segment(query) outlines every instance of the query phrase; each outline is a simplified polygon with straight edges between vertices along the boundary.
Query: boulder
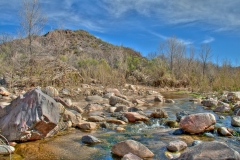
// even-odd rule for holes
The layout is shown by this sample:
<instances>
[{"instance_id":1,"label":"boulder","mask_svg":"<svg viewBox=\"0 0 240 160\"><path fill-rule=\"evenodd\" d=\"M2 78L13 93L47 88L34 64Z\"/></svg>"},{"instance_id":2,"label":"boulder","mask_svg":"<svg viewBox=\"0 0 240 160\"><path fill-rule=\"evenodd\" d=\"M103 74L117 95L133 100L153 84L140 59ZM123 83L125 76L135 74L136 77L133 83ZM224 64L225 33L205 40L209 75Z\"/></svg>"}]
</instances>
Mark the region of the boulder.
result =
<instances>
[{"instance_id":1,"label":"boulder","mask_svg":"<svg viewBox=\"0 0 240 160\"><path fill-rule=\"evenodd\" d=\"M171 99L167 99L166 98L165 103L175 103L175 101Z\"/></svg>"},{"instance_id":2,"label":"boulder","mask_svg":"<svg viewBox=\"0 0 240 160\"><path fill-rule=\"evenodd\" d=\"M134 112L127 112L123 114L125 115L124 116L128 119L129 122L144 121L148 121L149 119L145 116L138 114L140 113Z\"/></svg>"},{"instance_id":3,"label":"boulder","mask_svg":"<svg viewBox=\"0 0 240 160\"><path fill-rule=\"evenodd\" d=\"M58 97L59 95L59 93L57 89L51 86L48 86L42 89L43 94L44 93L51 97Z\"/></svg>"},{"instance_id":4,"label":"boulder","mask_svg":"<svg viewBox=\"0 0 240 160\"><path fill-rule=\"evenodd\" d=\"M97 103L91 103L93 104L89 104L83 109L87 112L89 112L103 110L103 106L102 106Z\"/></svg>"},{"instance_id":5,"label":"boulder","mask_svg":"<svg viewBox=\"0 0 240 160\"><path fill-rule=\"evenodd\" d=\"M81 123L82 118L81 114L73 110L70 110L66 109L63 115L63 121L66 122L71 121L73 126L75 126L80 123Z\"/></svg>"},{"instance_id":6,"label":"boulder","mask_svg":"<svg viewBox=\"0 0 240 160\"><path fill-rule=\"evenodd\" d=\"M77 124L77 127L83 130L93 130L97 128L97 124L93 122L85 122Z\"/></svg>"},{"instance_id":7,"label":"boulder","mask_svg":"<svg viewBox=\"0 0 240 160\"><path fill-rule=\"evenodd\" d=\"M218 101L213 99L206 99L201 102L201 103L203 106L210 107L216 107L218 105Z\"/></svg>"},{"instance_id":8,"label":"boulder","mask_svg":"<svg viewBox=\"0 0 240 160\"><path fill-rule=\"evenodd\" d=\"M0 155L8 155L14 152L15 150L15 148L11 146L7 145L0 145Z\"/></svg>"},{"instance_id":9,"label":"boulder","mask_svg":"<svg viewBox=\"0 0 240 160\"><path fill-rule=\"evenodd\" d=\"M154 102L164 102L164 99L162 95L157 95L156 97L155 95Z\"/></svg>"},{"instance_id":10,"label":"boulder","mask_svg":"<svg viewBox=\"0 0 240 160\"><path fill-rule=\"evenodd\" d=\"M168 116L167 112L161 109L156 109L155 111L151 113L150 117L157 118L168 118Z\"/></svg>"},{"instance_id":11,"label":"boulder","mask_svg":"<svg viewBox=\"0 0 240 160\"><path fill-rule=\"evenodd\" d=\"M210 142L203 142L199 144L189 148L184 152L182 153L180 157L175 160L179 160L218 160L231 160L229 159L235 160L239 160L240 158L240 156L238 152L232 149L226 144L221 142L212 141Z\"/></svg>"},{"instance_id":12,"label":"boulder","mask_svg":"<svg viewBox=\"0 0 240 160\"><path fill-rule=\"evenodd\" d=\"M217 129L217 131L220 135L225 136L234 136L229 132L231 131L227 128L225 127L221 127Z\"/></svg>"},{"instance_id":13,"label":"boulder","mask_svg":"<svg viewBox=\"0 0 240 160\"><path fill-rule=\"evenodd\" d=\"M135 155L141 158L150 158L154 156L154 154L146 147L142 144L136 141L132 140L125 140L127 141L123 141L118 143L114 145L113 146L111 150L113 154L115 154L122 157L123 156L129 153L130 152Z\"/></svg>"},{"instance_id":14,"label":"boulder","mask_svg":"<svg viewBox=\"0 0 240 160\"><path fill-rule=\"evenodd\" d=\"M6 137L10 141L24 141L37 140L46 137L50 136L51 131L58 125L60 117L61 112L56 101L52 98L36 88L29 91L23 95L12 101L10 105L9 105L4 108L5 114L0 120L0 126L1 134Z\"/></svg>"},{"instance_id":15,"label":"boulder","mask_svg":"<svg viewBox=\"0 0 240 160\"><path fill-rule=\"evenodd\" d=\"M112 118L108 118L107 117L106 122L111 123L117 124L119 125L123 125L127 124L123 121Z\"/></svg>"},{"instance_id":16,"label":"boulder","mask_svg":"<svg viewBox=\"0 0 240 160\"><path fill-rule=\"evenodd\" d=\"M123 160L143 160L143 159L131 153L127 153L129 154L124 155L122 159Z\"/></svg>"},{"instance_id":17,"label":"boulder","mask_svg":"<svg viewBox=\"0 0 240 160\"><path fill-rule=\"evenodd\" d=\"M88 119L88 121L93 122L102 122L106 119L105 118L98 116L90 116Z\"/></svg>"},{"instance_id":18,"label":"boulder","mask_svg":"<svg viewBox=\"0 0 240 160\"><path fill-rule=\"evenodd\" d=\"M109 99L109 104L112 106L114 106L118 103L126 105L129 107L133 106L133 104L131 102L119 97L115 96L111 96Z\"/></svg>"},{"instance_id":19,"label":"boulder","mask_svg":"<svg viewBox=\"0 0 240 160\"><path fill-rule=\"evenodd\" d=\"M225 113L230 111L232 109L230 107L224 106L219 106L217 107L212 111L217 112Z\"/></svg>"},{"instance_id":20,"label":"boulder","mask_svg":"<svg viewBox=\"0 0 240 160\"><path fill-rule=\"evenodd\" d=\"M168 146L167 144L167 149L172 152L176 152L184 150L186 147L187 149L187 144L183 141L178 140L174 141L169 142Z\"/></svg>"},{"instance_id":21,"label":"boulder","mask_svg":"<svg viewBox=\"0 0 240 160\"><path fill-rule=\"evenodd\" d=\"M180 121L184 116L188 116L190 114L186 111L183 111L176 113L176 117L178 122L180 122Z\"/></svg>"},{"instance_id":22,"label":"boulder","mask_svg":"<svg viewBox=\"0 0 240 160\"><path fill-rule=\"evenodd\" d=\"M91 144L100 143L101 141L95 137L90 135L87 135L82 137L82 142L87 144Z\"/></svg>"},{"instance_id":23,"label":"boulder","mask_svg":"<svg viewBox=\"0 0 240 160\"><path fill-rule=\"evenodd\" d=\"M191 133L200 133L214 129L214 126L213 126L216 122L215 116L213 114L209 113L196 113L198 114L193 114L183 117L180 122L180 128L181 128L185 131Z\"/></svg>"},{"instance_id":24,"label":"boulder","mask_svg":"<svg viewBox=\"0 0 240 160\"><path fill-rule=\"evenodd\" d=\"M10 94L11 93L7 91L4 87L0 87L0 95L5 96L9 96Z\"/></svg>"},{"instance_id":25,"label":"boulder","mask_svg":"<svg viewBox=\"0 0 240 160\"><path fill-rule=\"evenodd\" d=\"M95 102L99 102L103 101L103 98L102 97L97 95L92 95L94 96L87 96L85 100L88 101Z\"/></svg>"},{"instance_id":26,"label":"boulder","mask_svg":"<svg viewBox=\"0 0 240 160\"><path fill-rule=\"evenodd\" d=\"M231 125L236 127L240 127L240 116L233 116L231 121Z\"/></svg>"}]
</instances>

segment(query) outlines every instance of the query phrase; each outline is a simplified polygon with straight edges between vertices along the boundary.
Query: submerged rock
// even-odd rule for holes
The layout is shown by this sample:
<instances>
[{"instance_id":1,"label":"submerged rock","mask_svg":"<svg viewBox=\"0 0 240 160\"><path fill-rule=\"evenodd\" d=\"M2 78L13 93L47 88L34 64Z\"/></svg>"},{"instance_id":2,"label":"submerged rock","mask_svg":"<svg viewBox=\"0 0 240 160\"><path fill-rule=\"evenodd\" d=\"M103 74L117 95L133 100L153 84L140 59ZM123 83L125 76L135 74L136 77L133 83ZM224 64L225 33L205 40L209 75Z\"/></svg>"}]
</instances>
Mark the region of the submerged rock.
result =
<instances>
[{"instance_id":1,"label":"submerged rock","mask_svg":"<svg viewBox=\"0 0 240 160\"><path fill-rule=\"evenodd\" d=\"M91 135L87 135L82 137L82 142L87 144L91 144L100 143L101 141L95 137Z\"/></svg>"},{"instance_id":2,"label":"submerged rock","mask_svg":"<svg viewBox=\"0 0 240 160\"><path fill-rule=\"evenodd\" d=\"M213 141L214 142L203 142L199 144L189 148L183 153L181 155L179 158L176 159L180 160L220 160L239 160L240 158L240 156L238 152L232 149L227 145L225 143Z\"/></svg>"},{"instance_id":3,"label":"submerged rock","mask_svg":"<svg viewBox=\"0 0 240 160\"><path fill-rule=\"evenodd\" d=\"M129 154L124 155L122 159L123 160L143 160L143 159L131 153L127 153Z\"/></svg>"},{"instance_id":4,"label":"submerged rock","mask_svg":"<svg viewBox=\"0 0 240 160\"><path fill-rule=\"evenodd\" d=\"M209 113L196 113L198 114L193 114L183 117L180 122L180 128L181 128L185 131L191 133L201 133L205 131L213 130L214 128L214 126L213 126L216 122L215 116L213 114Z\"/></svg>"},{"instance_id":5,"label":"submerged rock","mask_svg":"<svg viewBox=\"0 0 240 160\"><path fill-rule=\"evenodd\" d=\"M130 152L135 155L136 155L141 158L150 158L154 156L154 155L149 149L139 142L132 140L125 140L127 141L123 141L118 143L113 146L111 150L113 154L115 154L122 157L123 156L129 153Z\"/></svg>"},{"instance_id":6,"label":"submerged rock","mask_svg":"<svg viewBox=\"0 0 240 160\"><path fill-rule=\"evenodd\" d=\"M0 120L0 126L1 134L6 137L10 141L18 141L16 140L22 141L37 140L46 137L51 136L47 133L52 133L51 131L58 125L61 111L57 103L54 99L49 96L45 94L40 90L36 88L31 90L23 95L12 101L10 105L9 105L4 108L5 114Z\"/></svg>"},{"instance_id":7,"label":"submerged rock","mask_svg":"<svg viewBox=\"0 0 240 160\"><path fill-rule=\"evenodd\" d=\"M178 141L173 141L169 142L168 146L167 144L167 149L170 151L175 152L180 151L186 148L187 148L187 144L183 141L177 140Z\"/></svg>"}]
</instances>

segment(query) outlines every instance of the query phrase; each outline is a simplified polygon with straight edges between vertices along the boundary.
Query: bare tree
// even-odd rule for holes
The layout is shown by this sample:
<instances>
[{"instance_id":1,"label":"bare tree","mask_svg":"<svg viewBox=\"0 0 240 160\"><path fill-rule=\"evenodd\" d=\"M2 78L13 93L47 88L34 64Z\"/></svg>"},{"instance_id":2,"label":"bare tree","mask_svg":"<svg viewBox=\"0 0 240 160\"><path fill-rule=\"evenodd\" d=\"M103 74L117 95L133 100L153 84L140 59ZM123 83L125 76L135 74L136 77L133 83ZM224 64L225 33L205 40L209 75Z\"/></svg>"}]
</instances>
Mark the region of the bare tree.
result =
<instances>
[{"instance_id":1,"label":"bare tree","mask_svg":"<svg viewBox=\"0 0 240 160\"><path fill-rule=\"evenodd\" d=\"M47 20L46 16L43 14L42 14L39 2L39 0L22 0L22 3L23 1L22 7L19 12L20 18L20 22L24 36L26 36L28 39L28 47L30 55L31 57L33 54L33 52L32 43L34 39L34 36L39 35L39 34L42 30Z\"/></svg>"},{"instance_id":2,"label":"bare tree","mask_svg":"<svg viewBox=\"0 0 240 160\"><path fill-rule=\"evenodd\" d=\"M199 57L202 64L202 74L203 78L204 78L207 67L207 64L211 58L212 57L211 48L208 44L202 44L201 47L199 54Z\"/></svg>"}]
</instances>

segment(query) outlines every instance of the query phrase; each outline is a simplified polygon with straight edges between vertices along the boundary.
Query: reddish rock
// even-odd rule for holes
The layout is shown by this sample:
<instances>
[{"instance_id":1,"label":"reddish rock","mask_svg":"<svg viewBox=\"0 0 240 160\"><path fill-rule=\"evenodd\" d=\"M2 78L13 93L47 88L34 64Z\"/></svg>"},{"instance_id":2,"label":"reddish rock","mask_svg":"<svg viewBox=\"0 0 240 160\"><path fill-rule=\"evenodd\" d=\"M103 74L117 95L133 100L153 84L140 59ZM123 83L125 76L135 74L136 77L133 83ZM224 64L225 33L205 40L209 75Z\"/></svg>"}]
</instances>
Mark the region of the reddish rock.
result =
<instances>
[{"instance_id":1,"label":"reddish rock","mask_svg":"<svg viewBox=\"0 0 240 160\"><path fill-rule=\"evenodd\" d=\"M197 114L193 114L183 117L180 122L180 128L181 128L185 131L191 133L201 133L205 131L214 124L216 123L216 120L214 115L210 113L199 113Z\"/></svg>"},{"instance_id":2,"label":"reddish rock","mask_svg":"<svg viewBox=\"0 0 240 160\"><path fill-rule=\"evenodd\" d=\"M42 91L36 88L36 89L31 90L23 95L12 101L10 105L9 105L4 108L5 114L0 120L0 126L1 134L6 137L10 141L15 141L19 140L22 141L37 140L51 135L50 132L58 125L60 116L60 110L55 100L42 92Z\"/></svg>"},{"instance_id":3,"label":"reddish rock","mask_svg":"<svg viewBox=\"0 0 240 160\"><path fill-rule=\"evenodd\" d=\"M124 116L128 119L129 122L144 121L148 121L149 119L145 116L138 114L140 113L134 112L127 112L123 114L125 115Z\"/></svg>"},{"instance_id":4,"label":"reddish rock","mask_svg":"<svg viewBox=\"0 0 240 160\"><path fill-rule=\"evenodd\" d=\"M122 157L123 156L129 153L130 152L135 155L141 158L150 158L154 156L154 154L146 147L142 144L136 141L132 140L125 140L127 141L123 141L118 143L113 146L111 150L113 154L115 154Z\"/></svg>"},{"instance_id":5,"label":"reddish rock","mask_svg":"<svg viewBox=\"0 0 240 160\"><path fill-rule=\"evenodd\" d=\"M108 118L107 120L106 118L106 122L111 123L122 125L123 125L127 124L123 121L112 118Z\"/></svg>"}]
</instances>

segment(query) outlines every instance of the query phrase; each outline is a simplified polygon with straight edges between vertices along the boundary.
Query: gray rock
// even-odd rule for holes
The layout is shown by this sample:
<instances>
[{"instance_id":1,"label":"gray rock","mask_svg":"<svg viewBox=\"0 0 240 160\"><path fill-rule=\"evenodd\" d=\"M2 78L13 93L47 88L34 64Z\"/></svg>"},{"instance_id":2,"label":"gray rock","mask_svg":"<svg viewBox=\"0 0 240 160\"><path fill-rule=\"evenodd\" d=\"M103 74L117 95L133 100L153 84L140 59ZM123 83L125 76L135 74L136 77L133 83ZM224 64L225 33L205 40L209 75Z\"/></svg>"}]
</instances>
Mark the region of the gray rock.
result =
<instances>
[{"instance_id":1,"label":"gray rock","mask_svg":"<svg viewBox=\"0 0 240 160\"><path fill-rule=\"evenodd\" d=\"M103 98L101 96L95 95L94 96L90 96L86 97L86 99L84 100L94 102L99 102L103 101Z\"/></svg>"},{"instance_id":2,"label":"gray rock","mask_svg":"<svg viewBox=\"0 0 240 160\"><path fill-rule=\"evenodd\" d=\"M100 143L101 141L95 137L90 135L87 135L82 137L82 142L87 144L91 144Z\"/></svg>"},{"instance_id":3,"label":"gray rock","mask_svg":"<svg viewBox=\"0 0 240 160\"><path fill-rule=\"evenodd\" d=\"M192 142L192 146L195 146L203 142L199 140L195 140Z\"/></svg>"},{"instance_id":4,"label":"gray rock","mask_svg":"<svg viewBox=\"0 0 240 160\"><path fill-rule=\"evenodd\" d=\"M230 148L227 144L220 142L212 141L214 142L203 142L199 144L189 148L183 153L181 155L179 158L176 159L181 160L231 160L229 159L235 160L239 160L240 158L240 156L238 152Z\"/></svg>"},{"instance_id":5,"label":"gray rock","mask_svg":"<svg viewBox=\"0 0 240 160\"><path fill-rule=\"evenodd\" d=\"M218 105L218 101L213 99L206 99L201 102L201 103L203 106L210 107L216 107Z\"/></svg>"},{"instance_id":6,"label":"gray rock","mask_svg":"<svg viewBox=\"0 0 240 160\"><path fill-rule=\"evenodd\" d=\"M7 155L14 152L15 150L15 148L11 146L7 145L0 145L0 155Z\"/></svg>"},{"instance_id":7,"label":"gray rock","mask_svg":"<svg viewBox=\"0 0 240 160\"><path fill-rule=\"evenodd\" d=\"M131 153L127 153L129 154L124 155L122 159L123 160L144 160L139 157Z\"/></svg>"},{"instance_id":8,"label":"gray rock","mask_svg":"<svg viewBox=\"0 0 240 160\"><path fill-rule=\"evenodd\" d=\"M231 125L236 127L240 127L240 116L233 116L231 121Z\"/></svg>"},{"instance_id":9,"label":"gray rock","mask_svg":"<svg viewBox=\"0 0 240 160\"><path fill-rule=\"evenodd\" d=\"M183 141L177 140L178 141L173 141L169 142L168 146L167 144L167 149L170 151L175 152L180 151L186 148L187 148L187 144Z\"/></svg>"}]
</instances>

